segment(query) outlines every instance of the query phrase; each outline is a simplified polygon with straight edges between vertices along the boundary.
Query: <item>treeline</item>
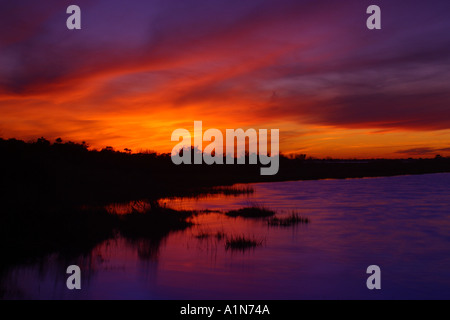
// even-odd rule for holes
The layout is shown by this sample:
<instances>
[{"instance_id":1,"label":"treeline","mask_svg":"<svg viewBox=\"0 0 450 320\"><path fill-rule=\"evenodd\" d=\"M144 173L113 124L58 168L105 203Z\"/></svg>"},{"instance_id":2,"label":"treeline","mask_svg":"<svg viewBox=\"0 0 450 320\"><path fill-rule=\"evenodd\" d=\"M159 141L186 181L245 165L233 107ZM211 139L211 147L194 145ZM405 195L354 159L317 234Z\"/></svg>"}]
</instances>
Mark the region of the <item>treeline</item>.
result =
<instances>
[{"instance_id":1,"label":"treeline","mask_svg":"<svg viewBox=\"0 0 450 320\"><path fill-rule=\"evenodd\" d=\"M184 212L177 212L157 205L157 200L163 197L190 195L221 191L210 187L239 183L309 179L347 178L440 172L450 172L450 158L407 160L368 160L364 161L342 160L323 160L309 159L303 155L280 158L280 172L275 176L260 176L260 165L174 165L169 154L144 153L132 154L129 149L119 153L110 147L98 151L89 149L85 143L64 142L59 139L52 143L43 138L28 143L14 139L6 140L0 139L0 199L2 208L0 216L0 250L5 258L0 261L0 279L3 272L14 263L32 260L54 252L70 257L89 253L92 248L103 241L112 238L118 231L129 240L137 243L143 257L152 257L157 255L159 243L171 231L187 227ZM146 215L133 215L122 217L109 214L103 205L115 202L122 202L145 199L154 204Z\"/></svg>"},{"instance_id":2,"label":"treeline","mask_svg":"<svg viewBox=\"0 0 450 320\"><path fill-rule=\"evenodd\" d=\"M281 155L279 173L275 176L260 176L260 165L173 165L169 154L145 153L132 154L128 149L122 153L110 147L100 150L89 150L88 145L84 143L63 142L60 138L54 142L41 138L33 142L26 142L14 139L6 140L0 139L1 189L1 198L5 201L25 202L37 205L42 202L48 202L70 204L83 204L117 202L144 198L153 199L169 196L189 194L203 188L237 183L288 180L367 177L444 172L450 172L450 158L395 160L376 160L354 161L309 159L304 155L286 157Z\"/></svg>"},{"instance_id":3,"label":"treeline","mask_svg":"<svg viewBox=\"0 0 450 320\"><path fill-rule=\"evenodd\" d=\"M26 142L14 139L6 140L0 138L0 164L2 169L1 188L1 197L9 201L30 202L37 204L47 201L77 204L107 203L145 198L150 199L195 192L195 190L219 185L229 185L237 182L258 181L259 166L211 166L201 165L177 166L173 164L170 155L146 152L133 154L128 148L122 152L116 151L111 147L107 147L102 150L89 150L87 143L63 142L60 138L53 142L41 138L33 142Z\"/></svg>"}]
</instances>

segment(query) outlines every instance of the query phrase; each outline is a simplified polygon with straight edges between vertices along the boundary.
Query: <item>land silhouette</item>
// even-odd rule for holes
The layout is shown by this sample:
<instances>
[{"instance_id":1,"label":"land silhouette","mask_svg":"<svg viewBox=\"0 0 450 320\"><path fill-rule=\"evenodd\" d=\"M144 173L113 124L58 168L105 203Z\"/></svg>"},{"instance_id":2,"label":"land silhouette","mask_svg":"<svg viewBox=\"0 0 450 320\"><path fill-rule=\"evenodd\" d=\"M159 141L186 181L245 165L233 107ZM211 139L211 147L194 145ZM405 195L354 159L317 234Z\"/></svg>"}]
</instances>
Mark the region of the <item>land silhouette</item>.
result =
<instances>
[{"instance_id":1,"label":"land silhouette","mask_svg":"<svg viewBox=\"0 0 450 320\"><path fill-rule=\"evenodd\" d=\"M306 155L280 156L280 172L274 176L261 176L259 166L255 165L174 165L169 154L160 154L149 152L132 154L131 150L115 151L111 146L100 150L89 150L88 145L84 143L64 142L59 139L52 143L43 137L33 142L26 142L14 139L6 140L0 139L0 164L2 165L1 198L15 202L40 204L50 202L57 204L99 204L147 198L156 200L163 197L190 195L201 192L206 188L242 183L322 179L337 179L450 172L450 158L438 157L431 159L370 159L366 160L318 159L307 158Z\"/></svg>"},{"instance_id":2,"label":"land silhouette","mask_svg":"<svg viewBox=\"0 0 450 320\"><path fill-rule=\"evenodd\" d=\"M158 200L169 197L194 196L217 193L228 194L252 193L252 189L227 187L239 183L268 182L292 180L336 179L450 172L450 158L438 157L431 159L413 159L325 160L308 158L304 155L280 156L280 170L276 176L261 176L259 165L174 165L169 154L159 154L151 152L133 153L128 149L116 152L111 146L100 150L90 150L86 143L63 142L60 138L53 142L41 138L30 143L14 139L0 139L0 162L2 170L0 189L2 212L0 216L0 249L3 255L0 264L0 272L12 264L29 261L54 252L69 256L75 256L89 252L94 247L107 239L113 238L117 232L139 247L142 258L152 259L158 255L159 244L172 231L191 227L190 218L198 212L178 211L160 205ZM105 206L112 203L121 203L144 199L152 205L141 213L135 212L122 216L112 214L106 210ZM308 222L294 215L288 220L271 219L272 224L281 226ZM255 244L243 238L228 242L229 248L250 246ZM247 208L230 213L230 215L261 214L267 215L268 211L255 213Z\"/></svg>"}]
</instances>

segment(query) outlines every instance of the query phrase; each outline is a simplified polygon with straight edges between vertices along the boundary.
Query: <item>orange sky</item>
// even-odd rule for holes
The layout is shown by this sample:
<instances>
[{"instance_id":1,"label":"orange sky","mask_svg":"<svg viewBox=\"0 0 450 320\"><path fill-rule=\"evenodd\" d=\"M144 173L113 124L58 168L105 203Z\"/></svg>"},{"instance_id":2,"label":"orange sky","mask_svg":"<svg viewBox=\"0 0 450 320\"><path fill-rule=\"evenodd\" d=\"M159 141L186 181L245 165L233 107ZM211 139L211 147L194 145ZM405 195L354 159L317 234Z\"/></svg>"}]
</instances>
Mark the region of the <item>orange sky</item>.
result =
<instances>
[{"instance_id":1,"label":"orange sky","mask_svg":"<svg viewBox=\"0 0 450 320\"><path fill-rule=\"evenodd\" d=\"M441 38L448 22L437 7L431 8L418 4L412 8L431 21L425 26L410 25L400 6L381 0L391 11L384 17L382 31L369 31L365 28L364 3L324 1L329 9L306 1L256 1L245 4L238 2L207 4L199 0L202 6L189 6L180 0L167 4L139 1L131 9L121 2L111 6L105 1L81 1L84 28L79 32L64 29L66 16L63 6L56 1L49 7L32 4L21 11L13 3L6 7L0 44L0 137L30 140L43 136L52 141L59 137L77 142L86 141L94 148L112 146L119 150L130 148L135 152L147 149L169 153L176 143L171 141L171 133L180 127L193 131L194 121L203 121L203 129L280 129L280 150L284 153L305 153L313 157L364 158L432 157L437 154L450 155L450 134L449 45Z\"/></svg>"}]
</instances>

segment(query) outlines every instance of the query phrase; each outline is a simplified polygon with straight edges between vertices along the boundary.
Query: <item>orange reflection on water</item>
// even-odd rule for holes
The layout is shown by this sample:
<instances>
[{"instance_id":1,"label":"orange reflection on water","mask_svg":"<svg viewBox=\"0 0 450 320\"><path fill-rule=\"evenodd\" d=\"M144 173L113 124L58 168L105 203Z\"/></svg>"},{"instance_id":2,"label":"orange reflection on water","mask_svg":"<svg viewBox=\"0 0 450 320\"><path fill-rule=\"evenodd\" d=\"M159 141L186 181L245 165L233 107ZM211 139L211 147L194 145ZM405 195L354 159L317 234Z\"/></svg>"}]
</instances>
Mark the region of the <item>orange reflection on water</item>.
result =
<instances>
[{"instance_id":1,"label":"orange reflection on water","mask_svg":"<svg viewBox=\"0 0 450 320\"><path fill-rule=\"evenodd\" d=\"M185 230L173 232L162 238L128 240L120 236L115 240L106 241L91 251L89 264L85 260L75 259L70 264L80 264L92 270L82 292L70 296L65 289L55 293L55 283L64 284L65 279L55 282L54 278L60 268L52 258L44 262L45 270L51 270L40 278L38 292L29 277L42 270L42 265L17 267L7 276L30 297L67 299L74 298L203 299L373 299L373 293L366 288L366 268L375 263L382 268L384 289L374 298L429 298L450 299L450 239L450 218L448 211L450 204L450 174L429 175L366 179L288 182L253 184L254 194L237 197L213 196L197 199L163 199L163 203L176 209L218 210L215 212L201 213L191 218L195 225ZM279 215L285 215L294 210L311 219L311 224L288 227L269 227L264 219L231 218L225 215L226 211L242 207L251 204L260 204L277 211ZM263 240L262 245L248 250L226 250L227 238L237 235ZM224 235L217 237L218 231Z\"/></svg>"}]
</instances>

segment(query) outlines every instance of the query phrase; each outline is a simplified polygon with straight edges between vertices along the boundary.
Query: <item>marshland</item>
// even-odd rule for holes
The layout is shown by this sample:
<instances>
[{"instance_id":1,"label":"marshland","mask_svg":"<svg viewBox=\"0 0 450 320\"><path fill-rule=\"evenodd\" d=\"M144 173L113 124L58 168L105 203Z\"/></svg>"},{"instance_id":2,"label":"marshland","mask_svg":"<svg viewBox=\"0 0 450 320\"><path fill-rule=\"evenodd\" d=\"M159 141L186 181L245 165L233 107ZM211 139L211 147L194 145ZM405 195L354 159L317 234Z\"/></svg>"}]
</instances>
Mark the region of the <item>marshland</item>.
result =
<instances>
[{"instance_id":1,"label":"marshland","mask_svg":"<svg viewBox=\"0 0 450 320\"><path fill-rule=\"evenodd\" d=\"M377 297L424 298L450 296L450 284L442 280L450 269L449 220L448 216L450 181L447 158L412 160L379 160L351 162L282 157L279 176L263 181L258 171L247 166L225 167L173 167L168 156L151 153L131 154L107 149L99 151L88 150L87 146L73 143L51 142L41 139L31 144L15 140L0 140L0 147L3 172L1 183L0 245L3 255L0 264L0 294L3 299L51 298L64 299L103 298L123 298L123 292L127 292L127 298L152 299L230 299L291 299L372 297L365 287L365 268L372 264L379 264L384 272L383 283L387 289ZM65 286L65 268L72 264L79 265L83 272L83 291L69 293Z\"/></svg>"}]
</instances>

